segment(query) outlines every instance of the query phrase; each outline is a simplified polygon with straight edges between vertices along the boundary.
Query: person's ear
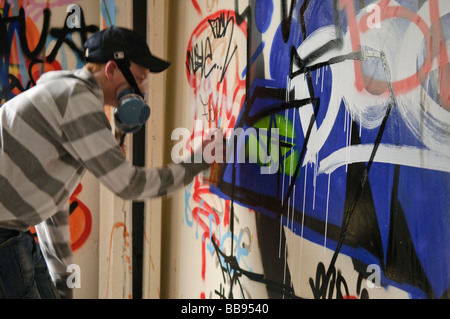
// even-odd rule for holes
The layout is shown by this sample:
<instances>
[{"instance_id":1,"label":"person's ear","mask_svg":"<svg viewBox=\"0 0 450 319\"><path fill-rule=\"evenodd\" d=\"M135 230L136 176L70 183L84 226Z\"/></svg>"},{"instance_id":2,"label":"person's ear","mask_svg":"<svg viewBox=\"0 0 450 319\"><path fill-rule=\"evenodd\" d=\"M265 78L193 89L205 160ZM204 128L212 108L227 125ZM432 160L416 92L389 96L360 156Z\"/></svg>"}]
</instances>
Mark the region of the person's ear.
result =
<instances>
[{"instance_id":1,"label":"person's ear","mask_svg":"<svg viewBox=\"0 0 450 319\"><path fill-rule=\"evenodd\" d=\"M105 70L105 76L108 80L112 80L114 77L115 72L117 72L118 68L116 62L111 60L106 63Z\"/></svg>"}]
</instances>

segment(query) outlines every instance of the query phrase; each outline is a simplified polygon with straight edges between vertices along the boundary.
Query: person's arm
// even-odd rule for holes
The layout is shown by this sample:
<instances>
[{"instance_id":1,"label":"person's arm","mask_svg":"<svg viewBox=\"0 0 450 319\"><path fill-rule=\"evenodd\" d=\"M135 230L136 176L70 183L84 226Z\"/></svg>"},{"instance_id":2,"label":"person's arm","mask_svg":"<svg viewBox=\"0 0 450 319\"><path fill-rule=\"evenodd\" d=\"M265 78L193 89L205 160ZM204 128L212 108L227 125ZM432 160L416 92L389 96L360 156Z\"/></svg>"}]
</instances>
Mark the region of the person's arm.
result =
<instances>
[{"instance_id":1,"label":"person's arm","mask_svg":"<svg viewBox=\"0 0 450 319\"><path fill-rule=\"evenodd\" d=\"M157 168L146 168L134 167L124 156L112 133L108 120L99 101L91 94L85 93L73 97L69 103L69 107L63 118L62 129L65 141L63 145L71 154L75 158L81 162L104 185L116 195L127 200L144 200L148 198L167 195L191 182L195 176L203 170L210 166L206 163L193 163L171 164Z\"/></svg>"}]
</instances>

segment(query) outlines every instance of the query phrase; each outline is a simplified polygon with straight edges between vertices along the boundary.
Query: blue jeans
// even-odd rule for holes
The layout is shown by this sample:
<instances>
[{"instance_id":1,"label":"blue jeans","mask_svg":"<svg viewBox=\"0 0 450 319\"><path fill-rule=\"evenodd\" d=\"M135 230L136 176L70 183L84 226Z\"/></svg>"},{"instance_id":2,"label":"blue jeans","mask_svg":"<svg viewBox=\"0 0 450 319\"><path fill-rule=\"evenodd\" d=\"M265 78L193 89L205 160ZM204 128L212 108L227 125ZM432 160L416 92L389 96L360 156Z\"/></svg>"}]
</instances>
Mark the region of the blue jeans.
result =
<instances>
[{"instance_id":1,"label":"blue jeans","mask_svg":"<svg viewBox=\"0 0 450 319\"><path fill-rule=\"evenodd\" d=\"M39 247L36 243L31 233L4 229L0 229L0 299L59 299L59 294L54 285L49 274L47 266Z\"/></svg>"}]
</instances>

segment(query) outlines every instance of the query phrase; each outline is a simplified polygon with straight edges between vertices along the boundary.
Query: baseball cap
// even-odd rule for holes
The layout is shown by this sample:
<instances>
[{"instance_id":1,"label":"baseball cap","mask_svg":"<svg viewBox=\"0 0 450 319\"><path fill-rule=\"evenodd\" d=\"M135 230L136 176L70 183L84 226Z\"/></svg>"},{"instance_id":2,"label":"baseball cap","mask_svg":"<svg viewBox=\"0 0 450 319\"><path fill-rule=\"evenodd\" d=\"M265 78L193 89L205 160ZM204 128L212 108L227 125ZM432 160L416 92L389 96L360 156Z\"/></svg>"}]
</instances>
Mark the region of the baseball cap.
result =
<instances>
[{"instance_id":1,"label":"baseball cap","mask_svg":"<svg viewBox=\"0 0 450 319\"><path fill-rule=\"evenodd\" d=\"M85 58L86 62L105 63L111 60L129 60L150 70L150 72L157 73L162 72L170 66L170 63L157 57L152 54L144 38L140 36L137 32L121 27L112 26L96 33L89 38L84 44L85 50Z\"/></svg>"}]
</instances>

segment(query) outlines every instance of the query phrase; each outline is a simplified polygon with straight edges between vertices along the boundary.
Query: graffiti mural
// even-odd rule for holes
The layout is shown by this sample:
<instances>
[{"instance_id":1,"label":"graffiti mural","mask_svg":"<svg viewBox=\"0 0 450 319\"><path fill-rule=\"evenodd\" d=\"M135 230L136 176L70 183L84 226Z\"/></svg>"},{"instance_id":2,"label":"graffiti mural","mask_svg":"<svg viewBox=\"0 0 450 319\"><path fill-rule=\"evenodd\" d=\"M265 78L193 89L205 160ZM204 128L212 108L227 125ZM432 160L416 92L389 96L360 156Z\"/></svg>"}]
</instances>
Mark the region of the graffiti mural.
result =
<instances>
[{"instance_id":1,"label":"graffiti mural","mask_svg":"<svg viewBox=\"0 0 450 319\"><path fill-rule=\"evenodd\" d=\"M203 18L192 34L187 50L186 61L186 71L191 93L191 105L195 106L195 119L197 123L203 123L202 127L194 128L192 137L194 141L202 138L204 129L216 127L224 131L228 129L234 129L245 97L245 80L242 76L246 63L246 47L239 47L246 42L247 32L246 23L238 23L234 10L219 10L204 18L200 7L196 6L199 16ZM216 250L222 251L228 249L234 252L234 257L238 263L244 264L252 245L252 232L256 231L250 227L248 219L253 220L251 209L244 209L245 220L237 221L233 213L234 207L232 201L223 199L210 191L210 186L198 177L186 191L185 214L185 222L187 226L196 228L196 233L201 239L202 244L201 278L208 281L207 274L212 277L207 269L207 263L213 261L216 274L220 274L221 268L214 260L222 261L222 256L216 254ZM233 289L234 280L224 274L223 281L218 284L213 291L204 291L197 297L208 298L236 293L238 297L250 297L244 288ZM231 286L226 288L228 282Z\"/></svg>"},{"instance_id":2,"label":"graffiti mural","mask_svg":"<svg viewBox=\"0 0 450 319\"><path fill-rule=\"evenodd\" d=\"M84 63L84 54L83 43L87 40L88 34L97 31L98 27L92 25L86 26L82 9L78 5L79 21L76 25L69 22L74 11L69 11L62 27L51 27L51 9L55 7L73 5L74 1L61 1L56 4L50 2L42 6L38 4L24 6L22 1L2 1L0 5L1 9L0 30L1 52L1 76L0 83L2 103L30 87L35 85L38 78L45 72L56 70L67 69L69 55L77 60L75 67L81 67ZM40 27L35 21L42 21ZM55 59L58 55L60 60Z\"/></svg>"},{"instance_id":3,"label":"graffiti mural","mask_svg":"<svg viewBox=\"0 0 450 319\"><path fill-rule=\"evenodd\" d=\"M249 159L270 154L271 136L267 135L262 140L250 133L234 137L228 143L234 147L233 157L243 153L246 162L229 159L222 169L220 185L215 186L204 183L200 177L186 190L184 226L196 229L197 240L202 246L201 278L206 287L199 297L212 298L251 298L262 285L267 289L267 296L275 298L366 298L387 297L416 298L450 298L450 292L450 142L450 61L450 2L443 0L319 0L291 0L209 1L191 0L192 20L197 21L186 51L186 71L195 118L203 121L203 129L211 127L241 129L246 132L251 128L277 129L279 141L278 156L271 156L271 165L276 165L275 174L261 174L261 167L268 163ZM194 129L193 139L198 138L203 132Z\"/></svg>"}]
</instances>

